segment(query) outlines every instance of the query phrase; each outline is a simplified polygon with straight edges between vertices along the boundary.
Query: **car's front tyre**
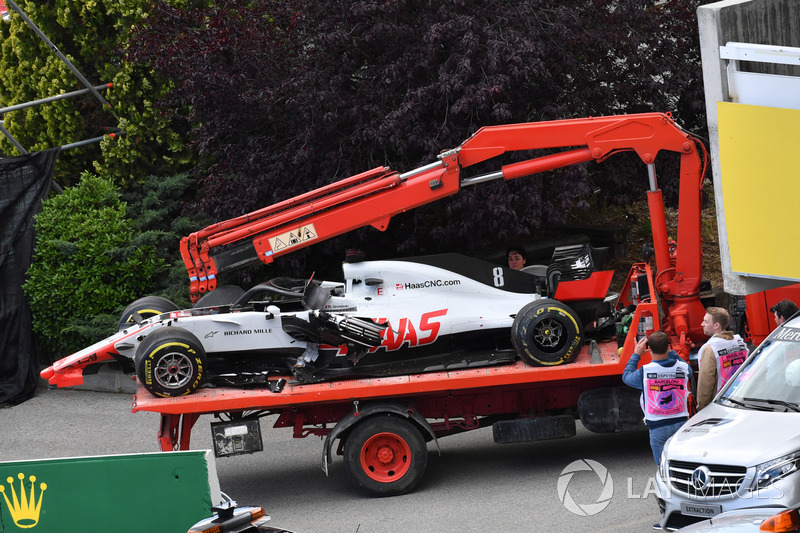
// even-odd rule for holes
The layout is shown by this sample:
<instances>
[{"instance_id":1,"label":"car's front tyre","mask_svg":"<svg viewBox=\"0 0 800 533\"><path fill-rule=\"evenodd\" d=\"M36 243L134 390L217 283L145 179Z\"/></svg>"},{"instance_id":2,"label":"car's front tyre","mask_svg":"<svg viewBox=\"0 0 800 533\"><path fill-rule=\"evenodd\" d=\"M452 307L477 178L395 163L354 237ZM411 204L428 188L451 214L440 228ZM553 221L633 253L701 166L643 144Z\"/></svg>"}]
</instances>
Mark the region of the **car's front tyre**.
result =
<instances>
[{"instance_id":1,"label":"car's front tyre","mask_svg":"<svg viewBox=\"0 0 800 533\"><path fill-rule=\"evenodd\" d=\"M154 395L164 397L174 397L189 394L203 384L207 369L207 360L205 352L201 344L193 334L182 328L169 326L157 329L145 338L138 348L135 357L135 365L138 378L145 388Z\"/></svg>"}]
</instances>

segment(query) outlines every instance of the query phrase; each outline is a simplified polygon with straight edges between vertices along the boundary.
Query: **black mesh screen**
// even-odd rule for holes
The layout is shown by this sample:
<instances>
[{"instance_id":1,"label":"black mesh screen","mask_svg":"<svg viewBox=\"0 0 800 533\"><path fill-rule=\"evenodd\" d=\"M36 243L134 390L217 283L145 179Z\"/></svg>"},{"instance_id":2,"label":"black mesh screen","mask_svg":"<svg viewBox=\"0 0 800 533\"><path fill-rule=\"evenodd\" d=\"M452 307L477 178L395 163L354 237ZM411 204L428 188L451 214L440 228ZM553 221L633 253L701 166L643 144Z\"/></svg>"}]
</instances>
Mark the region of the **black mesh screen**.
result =
<instances>
[{"instance_id":1,"label":"black mesh screen","mask_svg":"<svg viewBox=\"0 0 800 533\"><path fill-rule=\"evenodd\" d=\"M12 158L0 159L0 403L16 404L29 399L34 393L38 379L38 364L34 343L31 312L22 288L26 272L32 262L34 243L33 216L41 210L41 201L48 195L58 152L58 147L46 151Z\"/></svg>"}]
</instances>

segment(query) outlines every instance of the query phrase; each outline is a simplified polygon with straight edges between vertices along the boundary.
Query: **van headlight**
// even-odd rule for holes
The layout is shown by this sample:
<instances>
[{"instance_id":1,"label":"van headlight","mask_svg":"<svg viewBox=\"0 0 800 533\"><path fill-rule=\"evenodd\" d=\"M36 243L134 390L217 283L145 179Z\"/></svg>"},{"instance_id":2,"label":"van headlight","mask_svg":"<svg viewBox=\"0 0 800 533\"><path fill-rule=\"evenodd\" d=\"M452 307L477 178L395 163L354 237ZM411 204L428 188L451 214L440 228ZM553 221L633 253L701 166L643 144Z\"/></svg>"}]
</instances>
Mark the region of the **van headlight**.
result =
<instances>
[{"instance_id":1,"label":"van headlight","mask_svg":"<svg viewBox=\"0 0 800 533\"><path fill-rule=\"evenodd\" d=\"M755 477L756 485L756 490L766 487L779 480L797 471L800 463L800 450L761 464L756 467L756 473Z\"/></svg>"}]
</instances>

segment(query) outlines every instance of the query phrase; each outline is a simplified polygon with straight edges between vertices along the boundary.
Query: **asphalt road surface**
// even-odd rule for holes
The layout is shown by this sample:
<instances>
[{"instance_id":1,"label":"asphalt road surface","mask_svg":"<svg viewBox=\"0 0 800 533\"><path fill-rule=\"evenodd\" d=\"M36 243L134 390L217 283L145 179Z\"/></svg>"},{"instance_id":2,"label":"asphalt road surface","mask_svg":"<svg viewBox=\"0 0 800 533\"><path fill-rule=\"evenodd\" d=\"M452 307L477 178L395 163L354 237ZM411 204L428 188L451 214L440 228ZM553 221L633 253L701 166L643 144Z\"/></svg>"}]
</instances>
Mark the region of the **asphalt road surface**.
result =
<instances>
[{"instance_id":1,"label":"asphalt road surface","mask_svg":"<svg viewBox=\"0 0 800 533\"><path fill-rule=\"evenodd\" d=\"M430 442L428 467L421 484L410 494L388 498L373 498L362 495L347 480L340 457L335 456L327 478L321 470L322 441L318 438L293 439L289 429L272 429L273 418L262 419L264 452L215 460L221 490L242 504L262 505L272 517L271 524L301 533L326 532L372 533L418 531L647 532L659 518L654 493L655 464L649 448L647 430L606 435L591 433L579 426L578 435L569 439L517 444L494 444L491 427L440 439L441 456ZM131 395L75 390L50 390L42 386L31 400L14 407L0 408L0 461L160 451L156 439L160 416L150 412L131 413ZM211 449L212 445L209 423L215 420L210 416L201 416L192 433L192 449ZM565 472L570 465L584 470Z\"/></svg>"}]
</instances>

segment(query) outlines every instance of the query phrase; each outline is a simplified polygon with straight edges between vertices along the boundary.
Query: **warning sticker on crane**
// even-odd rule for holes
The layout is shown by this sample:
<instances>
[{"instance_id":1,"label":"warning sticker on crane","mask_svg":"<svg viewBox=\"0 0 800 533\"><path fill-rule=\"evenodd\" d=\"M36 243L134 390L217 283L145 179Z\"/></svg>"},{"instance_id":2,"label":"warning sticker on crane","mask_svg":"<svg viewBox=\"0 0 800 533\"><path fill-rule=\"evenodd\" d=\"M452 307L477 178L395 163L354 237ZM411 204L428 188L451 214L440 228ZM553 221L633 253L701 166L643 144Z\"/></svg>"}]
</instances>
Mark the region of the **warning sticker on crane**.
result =
<instances>
[{"instance_id":1,"label":"warning sticker on crane","mask_svg":"<svg viewBox=\"0 0 800 533\"><path fill-rule=\"evenodd\" d=\"M301 226L276 236L269 238L269 243L272 250L278 252L311 240L317 239L318 235L313 224Z\"/></svg>"}]
</instances>

